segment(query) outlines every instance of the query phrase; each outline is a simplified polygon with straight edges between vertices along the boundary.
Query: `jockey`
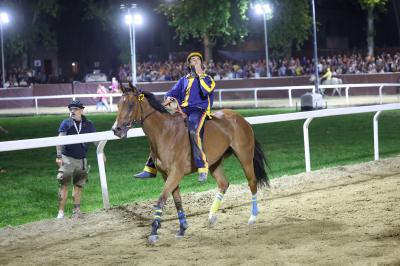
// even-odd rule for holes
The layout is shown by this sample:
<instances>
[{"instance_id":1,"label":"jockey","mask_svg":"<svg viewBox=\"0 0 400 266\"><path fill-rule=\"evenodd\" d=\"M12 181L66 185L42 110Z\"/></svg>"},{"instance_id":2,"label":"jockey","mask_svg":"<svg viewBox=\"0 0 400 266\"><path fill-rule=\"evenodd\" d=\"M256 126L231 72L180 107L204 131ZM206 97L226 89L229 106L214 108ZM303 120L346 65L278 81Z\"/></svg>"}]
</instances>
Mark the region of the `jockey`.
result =
<instances>
[{"instance_id":1,"label":"jockey","mask_svg":"<svg viewBox=\"0 0 400 266\"><path fill-rule=\"evenodd\" d=\"M194 160L199 174L199 181L202 182L206 181L208 173L208 165L205 154L203 150L203 127L207 116L210 116L210 110L213 103L213 92L215 87L215 83L211 76L207 75L202 66L203 58L200 52L193 52L188 55L187 60L190 73L180 78L178 82L166 94L166 100L169 101L177 100L183 111L187 116L187 122ZM144 171L134 176L138 178L144 178L155 177L157 172L155 165L151 157L147 161Z\"/></svg>"},{"instance_id":2,"label":"jockey","mask_svg":"<svg viewBox=\"0 0 400 266\"><path fill-rule=\"evenodd\" d=\"M328 67L325 72L323 76L321 78L321 85L323 81L332 79L332 73L329 67Z\"/></svg>"}]
</instances>

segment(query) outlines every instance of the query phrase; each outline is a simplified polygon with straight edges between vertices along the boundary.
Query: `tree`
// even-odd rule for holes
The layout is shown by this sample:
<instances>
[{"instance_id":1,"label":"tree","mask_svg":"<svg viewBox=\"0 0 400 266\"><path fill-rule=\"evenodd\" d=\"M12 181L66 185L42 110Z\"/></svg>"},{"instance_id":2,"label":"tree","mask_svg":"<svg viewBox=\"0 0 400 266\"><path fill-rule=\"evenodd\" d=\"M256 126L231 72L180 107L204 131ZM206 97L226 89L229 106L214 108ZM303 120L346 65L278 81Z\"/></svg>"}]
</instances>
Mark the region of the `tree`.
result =
<instances>
[{"instance_id":1,"label":"tree","mask_svg":"<svg viewBox=\"0 0 400 266\"><path fill-rule=\"evenodd\" d=\"M86 6L85 11L85 15L82 19L85 21L95 21L102 26L102 30L110 32L114 43L119 50L119 59L122 63L126 63L130 62L130 44L127 38L127 33L121 30L121 25L116 21L120 21L122 17L120 7L114 0L81 0Z\"/></svg>"},{"instance_id":2,"label":"tree","mask_svg":"<svg viewBox=\"0 0 400 266\"><path fill-rule=\"evenodd\" d=\"M274 0L270 2L273 9L273 18L268 21L268 34L269 32L268 41L269 46L273 51L273 55L286 56L290 56L293 47L298 50L309 37L311 33L312 18L310 9L309 0Z\"/></svg>"},{"instance_id":3,"label":"tree","mask_svg":"<svg viewBox=\"0 0 400 266\"><path fill-rule=\"evenodd\" d=\"M399 41L400 41L400 2L396 1L391 1L395 16L397 32L397 36Z\"/></svg>"},{"instance_id":4,"label":"tree","mask_svg":"<svg viewBox=\"0 0 400 266\"><path fill-rule=\"evenodd\" d=\"M5 40L6 54L8 59L12 61L22 58L22 65L26 67L31 48L35 45L40 44L46 49L56 49L57 47L56 33L52 26L52 22L56 21L59 11L59 0L36 0L32 1L16 0L7 0L3 2L3 6L7 9L12 10L15 15L12 19L12 24Z\"/></svg>"},{"instance_id":5,"label":"tree","mask_svg":"<svg viewBox=\"0 0 400 266\"><path fill-rule=\"evenodd\" d=\"M373 56L374 54L374 37L375 33L374 26L374 19L375 21L374 11L378 9L379 10L384 10L387 0L358 0L358 1L360 5L363 10L367 10L367 40L368 52L368 56Z\"/></svg>"},{"instance_id":6,"label":"tree","mask_svg":"<svg viewBox=\"0 0 400 266\"><path fill-rule=\"evenodd\" d=\"M247 34L246 20L248 20L246 13L249 7L249 1L245 0L220 0L217 2L213 0L205 0L201 1L195 0L184 0L173 3L160 4L156 11L162 12L169 20L170 25L174 27L178 38L181 43L192 38L202 40L205 54L205 61L212 59L212 49L216 44L217 38L226 43L237 43L242 41Z\"/></svg>"}]
</instances>

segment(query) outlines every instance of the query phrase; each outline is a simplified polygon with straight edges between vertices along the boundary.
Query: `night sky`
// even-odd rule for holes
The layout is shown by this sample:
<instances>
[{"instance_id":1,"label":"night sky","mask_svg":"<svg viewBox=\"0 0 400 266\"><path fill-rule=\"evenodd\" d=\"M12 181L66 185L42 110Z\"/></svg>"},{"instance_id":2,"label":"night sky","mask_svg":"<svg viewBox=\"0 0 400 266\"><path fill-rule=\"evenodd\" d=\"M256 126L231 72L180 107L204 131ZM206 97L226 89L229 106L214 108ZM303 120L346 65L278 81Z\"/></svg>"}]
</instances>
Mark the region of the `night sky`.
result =
<instances>
[{"instance_id":1,"label":"night sky","mask_svg":"<svg viewBox=\"0 0 400 266\"><path fill-rule=\"evenodd\" d=\"M121 50L116 39L119 36L126 39L125 52L129 53L129 36L128 27L124 24L122 11L117 8L117 12L109 14L114 24L105 28L95 21L82 21L85 5L81 0L62 0L60 13L54 28L57 34L58 48L58 66L66 76L71 69L71 62L79 62L80 72L85 73L91 72L94 67L94 62L98 61L103 72L109 75L116 72L122 61L120 57ZM355 1L341 0L316 0L317 8L317 20L319 24L318 39L319 53L323 56L326 51L326 37L330 35L348 37L349 52L359 49L365 49L366 45L365 38L366 22L365 11L360 10ZM156 13L153 9L162 1L156 0L138 1L136 3L144 18L144 23L136 31L136 49L138 61L158 60L167 60L170 52L197 50L202 49L201 42L195 40L182 46L174 39L175 33L173 28L169 27L166 19L163 15ZM389 0L386 13L380 15L376 21L376 33L375 44L378 49L389 50L399 46L399 40L395 17L392 4L393 0ZM260 19L249 13L249 25L250 35L249 40L263 43L263 27ZM301 51L293 51L293 55L312 55L312 43L311 38L305 43ZM242 49L237 47L224 47L218 43L216 49ZM119 6L120 2L115 1L115 6Z\"/></svg>"}]
</instances>

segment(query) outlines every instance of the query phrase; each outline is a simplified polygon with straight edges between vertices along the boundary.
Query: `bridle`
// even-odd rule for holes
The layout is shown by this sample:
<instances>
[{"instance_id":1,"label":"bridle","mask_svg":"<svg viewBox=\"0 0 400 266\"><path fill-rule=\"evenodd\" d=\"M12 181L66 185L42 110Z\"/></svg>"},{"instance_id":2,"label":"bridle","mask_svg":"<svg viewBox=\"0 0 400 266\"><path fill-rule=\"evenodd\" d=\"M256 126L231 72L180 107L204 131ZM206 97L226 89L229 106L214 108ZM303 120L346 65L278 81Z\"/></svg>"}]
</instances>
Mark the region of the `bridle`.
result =
<instances>
[{"instance_id":1,"label":"bridle","mask_svg":"<svg viewBox=\"0 0 400 266\"><path fill-rule=\"evenodd\" d=\"M142 126L145 120L149 117L155 112L158 111L154 109L147 114L144 114L142 103L145 96L144 95L142 92L138 91L139 92L134 92L133 95L134 96L137 98L137 104L139 105L140 111L139 119L134 119L129 123L128 128L135 127L139 124ZM128 113L132 113L133 111L135 102L133 100L132 104L130 101L128 104ZM129 95L129 91L128 93L125 93L121 96L127 96Z\"/></svg>"}]
</instances>

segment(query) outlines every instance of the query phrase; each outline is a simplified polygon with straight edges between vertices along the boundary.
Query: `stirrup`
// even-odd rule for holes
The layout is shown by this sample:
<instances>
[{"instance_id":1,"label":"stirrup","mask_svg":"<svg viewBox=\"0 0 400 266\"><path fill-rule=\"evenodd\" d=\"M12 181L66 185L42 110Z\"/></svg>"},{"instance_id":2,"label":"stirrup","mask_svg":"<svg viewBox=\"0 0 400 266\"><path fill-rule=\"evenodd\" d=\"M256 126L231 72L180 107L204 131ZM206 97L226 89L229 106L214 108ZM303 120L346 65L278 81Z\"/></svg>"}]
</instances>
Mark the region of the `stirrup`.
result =
<instances>
[{"instance_id":1,"label":"stirrup","mask_svg":"<svg viewBox=\"0 0 400 266\"><path fill-rule=\"evenodd\" d=\"M150 178L155 178L156 176L157 175L146 171L143 171L134 175L135 178L139 178L143 179Z\"/></svg>"}]
</instances>

